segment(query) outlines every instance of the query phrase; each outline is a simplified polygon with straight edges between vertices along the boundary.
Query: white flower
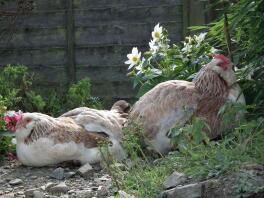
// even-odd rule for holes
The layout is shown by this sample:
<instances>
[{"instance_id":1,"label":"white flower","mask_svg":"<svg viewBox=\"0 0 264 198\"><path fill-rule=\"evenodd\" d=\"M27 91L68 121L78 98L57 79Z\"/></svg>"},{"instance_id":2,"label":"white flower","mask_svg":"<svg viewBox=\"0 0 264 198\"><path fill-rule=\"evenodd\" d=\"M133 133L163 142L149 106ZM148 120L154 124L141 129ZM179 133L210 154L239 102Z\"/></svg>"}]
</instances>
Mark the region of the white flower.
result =
<instances>
[{"instance_id":1,"label":"white flower","mask_svg":"<svg viewBox=\"0 0 264 198\"><path fill-rule=\"evenodd\" d=\"M216 54L219 50L213 47L210 49L210 51L212 54Z\"/></svg>"},{"instance_id":2,"label":"white flower","mask_svg":"<svg viewBox=\"0 0 264 198\"><path fill-rule=\"evenodd\" d=\"M195 39L198 44L198 45L204 40L207 33L201 33L199 36L195 35L194 36Z\"/></svg>"},{"instance_id":3,"label":"white flower","mask_svg":"<svg viewBox=\"0 0 264 198\"><path fill-rule=\"evenodd\" d=\"M149 42L150 50L154 51L154 54L159 48L159 47L158 43L153 40L152 40Z\"/></svg>"},{"instance_id":4,"label":"white flower","mask_svg":"<svg viewBox=\"0 0 264 198\"><path fill-rule=\"evenodd\" d=\"M185 43L184 41L184 48L182 48L182 52L187 53L189 53L191 50L192 45L188 44L190 43Z\"/></svg>"},{"instance_id":5,"label":"white flower","mask_svg":"<svg viewBox=\"0 0 264 198\"><path fill-rule=\"evenodd\" d=\"M16 145L17 143L16 138L12 138L11 143L12 141L12 144Z\"/></svg>"},{"instance_id":6,"label":"white flower","mask_svg":"<svg viewBox=\"0 0 264 198\"><path fill-rule=\"evenodd\" d=\"M159 41L162 37L163 36L162 33L163 27L158 25L160 24L159 23L154 27L154 31L152 33L152 37L154 41Z\"/></svg>"},{"instance_id":7,"label":"white flower","mask_svg":"<svg viewBox=\"0 0 264 198\"><path fill-rule=\"evenodd\" d=\"M128 67L128 71L130 69L139 62L141 56L141 52L138 52L138 51L137 47L133 47L132 52L132 53L127 55L128 59L125 63L126 64L130 64L129 69Z\"/></svg>"}]
</instances>

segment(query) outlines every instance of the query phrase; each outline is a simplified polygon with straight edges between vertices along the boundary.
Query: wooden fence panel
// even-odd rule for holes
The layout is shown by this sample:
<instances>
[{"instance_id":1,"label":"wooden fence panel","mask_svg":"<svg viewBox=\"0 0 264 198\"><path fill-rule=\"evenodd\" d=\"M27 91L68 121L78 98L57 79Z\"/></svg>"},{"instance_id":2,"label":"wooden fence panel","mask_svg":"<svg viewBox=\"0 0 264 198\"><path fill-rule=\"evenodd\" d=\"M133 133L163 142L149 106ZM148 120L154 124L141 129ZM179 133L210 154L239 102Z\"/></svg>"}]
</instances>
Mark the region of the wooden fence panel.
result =
<instances>
[{"instance_id":1,"label":"wooden fence panel","mask_svg":"<svg viewBox=\"0 0 264 198\"><path fill-rule=\"evenodd\" d=\"M132 81L126 76L127 70L127 66L123 63L127 59L126 55L131 51L132 47L137 46L140 50L145 51L151 38L151 32L156 24L160 23L168 29L170 38L173 42L181 41L186 33L186 28L193 19L200 21L199 11L203 6L194 4L191 0L104 0L97 1L91 0L54 0L50 1L42 0L35 0L34 9L30 15L25 17L16 30L12 38L8 44L0 41L0 67L10 64L23 64L30 67L30 71L34 72L38 78L37 85L45 87L55 87L60 85L64 85L87 76L91 78L94 89L92 94L110 100L134 98L135 92L132 87ZM10 5L0 10L15 10L15 4L10 1ZM0 31L6 27L7 23L0 21Z\"/></svg>"}]
</instances>

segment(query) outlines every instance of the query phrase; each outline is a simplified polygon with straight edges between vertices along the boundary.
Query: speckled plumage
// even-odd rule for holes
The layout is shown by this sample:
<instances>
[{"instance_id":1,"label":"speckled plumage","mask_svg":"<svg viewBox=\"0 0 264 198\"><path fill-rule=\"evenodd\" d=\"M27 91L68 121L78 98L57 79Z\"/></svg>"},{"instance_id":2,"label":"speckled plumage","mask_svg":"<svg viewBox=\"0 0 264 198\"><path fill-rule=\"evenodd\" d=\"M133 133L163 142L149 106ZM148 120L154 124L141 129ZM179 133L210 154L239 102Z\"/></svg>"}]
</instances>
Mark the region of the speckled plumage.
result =
<instances>
[{"instance_id":1,"label":"speckled plumage","mask_svg":"<svg viewBox=\"0 0 264 198\"><path fill-rule=\"evenodd\" d=\"M100 144L104 142L110 142L109 151L119 160L124 159L125 155L120 143L122 135L122 125L121 121L125 121L121 114L121 109L118 113L114 111L99 110L89 109L89 108L74 114L68 117L63 116L56 118L51 117L47 115L39 113L24 113L20 121L17 125L16 135L17 143L17 154L19 159L24 165L35 166L42 166L49 165L71 160L76 160L81 162L82 164L99 162L101 159L101 154L99 150ZM107 134L108 136L101 135L94 132L102 132ZM96 131L99 127L103 131ZM91 126L87 131L87 125ZM70 112L78 112L74 110Z\"/></svg>"},{"instance_id":2,"label":"speckled plumage","mask_svg":"<svg viewBox=\"0 0 264 198\"><path fill-rule=\"evenodd\" d=\"M144 135L147 139L147 143L156 151L160 153L167 153L172 147L169 136L167 138L167 133L171 127L180 127L190 122L191 117L195 115L202 118L210 127L212 131L206 130L205 131L210 138L214 138L221 133L221 129L220 125L222 118L222 116L218 114L220 108L229 98L234 102L238 102L233 99L239 97L238 93L240 89L238 85L234 88L229 89L229 87L236 82L234 73L231 67L224 70L223 68L217 65L222 60L213 59L210 63L203 67L198 73L192 82L190 82L179 80L172 80L158 84L152 89L140 98L138 102L135 105L130 115L130 119L142 124L144 129ZM245 102L242 94L239 100L242 104Z\"/></svg>"}]
</instances>

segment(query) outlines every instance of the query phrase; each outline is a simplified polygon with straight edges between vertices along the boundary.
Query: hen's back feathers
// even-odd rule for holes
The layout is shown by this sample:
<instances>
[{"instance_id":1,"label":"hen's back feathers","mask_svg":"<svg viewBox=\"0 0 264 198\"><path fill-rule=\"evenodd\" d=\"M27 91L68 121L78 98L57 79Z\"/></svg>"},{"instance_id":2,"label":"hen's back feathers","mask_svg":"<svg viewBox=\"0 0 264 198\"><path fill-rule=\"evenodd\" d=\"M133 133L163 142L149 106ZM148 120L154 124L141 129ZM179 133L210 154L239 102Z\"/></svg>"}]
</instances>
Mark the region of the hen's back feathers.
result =
<instances>
[{"instance_id":1,"label":"hen's back feathers","mask_svg":"<svg viewBox=\"0 0 264 198\"><path fill-rule=\"evenodd\" d=\"M165 130L169 128L173 125L180 124L184 124L188 119L185 118L185 116L189 117L188 115L193 113L196 108L198 102L200 98L200 92L195 88L194 83L185 81L175 80L164 82L159 84L140 98L140 100L136 103L134 108L131 113L130 118L139 122L142 123L145 130L145 135L150 138L152 138L161 130Z\"/></svg>"}]
</instances>

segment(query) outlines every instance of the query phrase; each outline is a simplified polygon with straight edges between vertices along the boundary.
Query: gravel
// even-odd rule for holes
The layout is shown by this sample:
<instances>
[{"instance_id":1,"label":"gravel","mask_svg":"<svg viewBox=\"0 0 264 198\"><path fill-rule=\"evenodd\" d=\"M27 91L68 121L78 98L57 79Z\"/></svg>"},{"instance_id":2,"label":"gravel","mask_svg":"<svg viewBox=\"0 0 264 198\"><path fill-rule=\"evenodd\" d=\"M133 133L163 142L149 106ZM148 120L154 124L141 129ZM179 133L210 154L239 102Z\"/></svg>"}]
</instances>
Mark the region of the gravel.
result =
<instances>
[{"instance_id":1,"label":"gravel","mask_svg":"<svg viewBox=\"0 0 264 198\"><path fill-rule=\"evenodd\" d=\"M0 167L0 179L1 183L0 188L0 197L30 198L71 198L94 197L110 197L115 195L116 191L111 178L103 169L86 166L85 168L80 170L80 166L66 163L51 167L29 167L23 166L18 160L8 160L6 159Z\"/></svg>"}]
</instances>

